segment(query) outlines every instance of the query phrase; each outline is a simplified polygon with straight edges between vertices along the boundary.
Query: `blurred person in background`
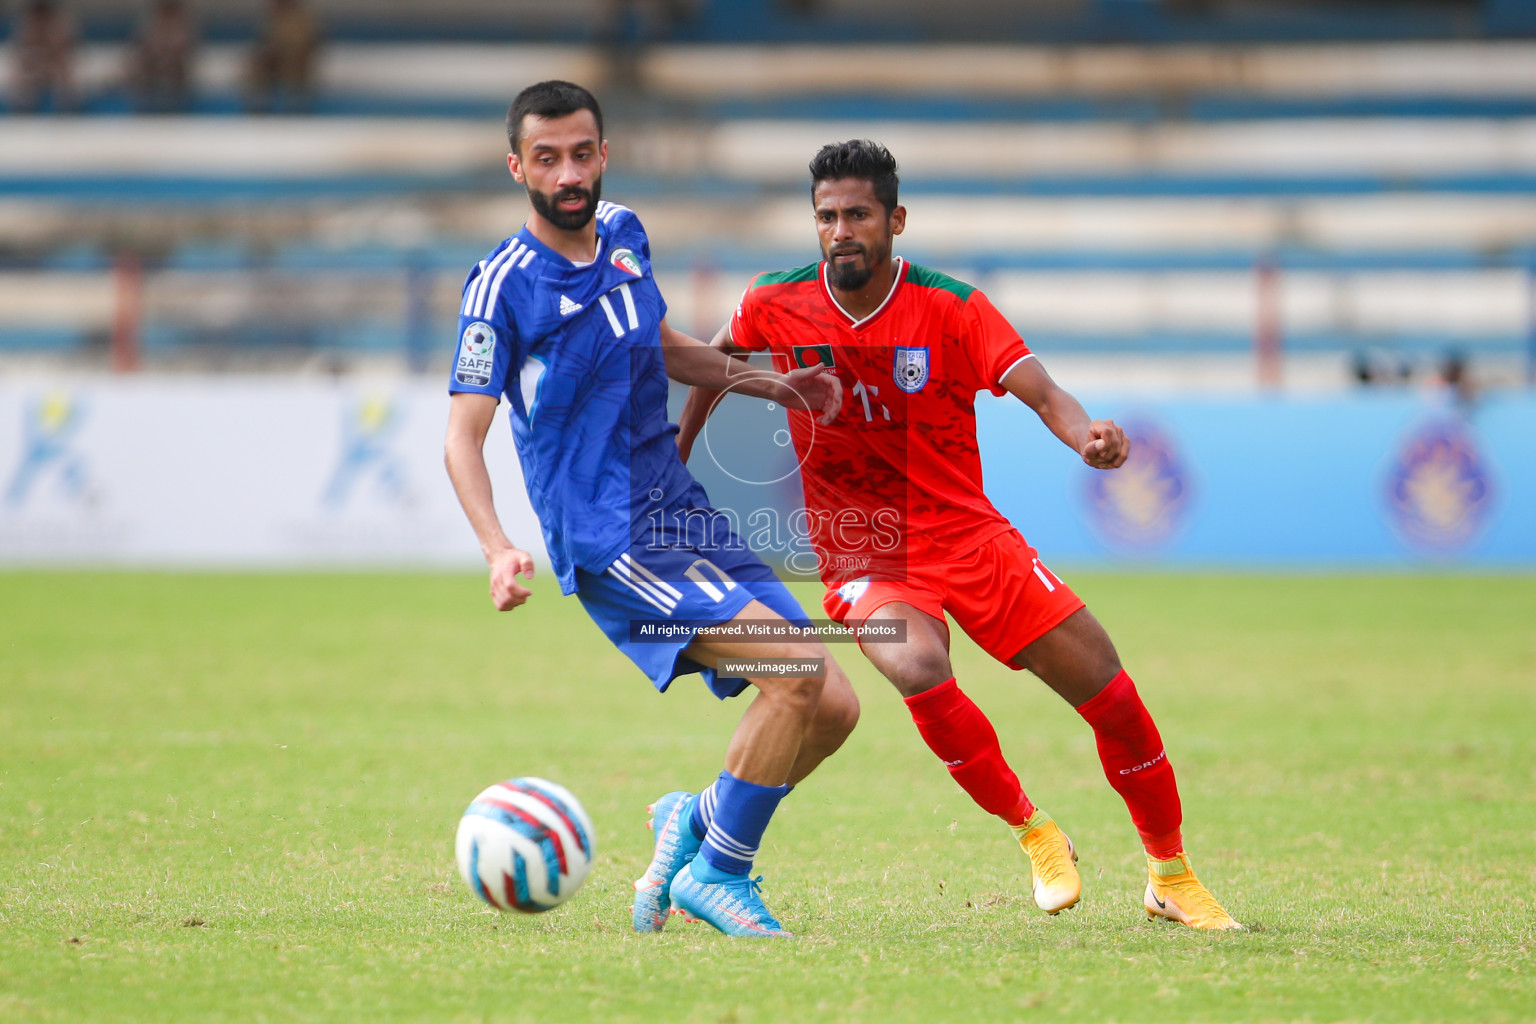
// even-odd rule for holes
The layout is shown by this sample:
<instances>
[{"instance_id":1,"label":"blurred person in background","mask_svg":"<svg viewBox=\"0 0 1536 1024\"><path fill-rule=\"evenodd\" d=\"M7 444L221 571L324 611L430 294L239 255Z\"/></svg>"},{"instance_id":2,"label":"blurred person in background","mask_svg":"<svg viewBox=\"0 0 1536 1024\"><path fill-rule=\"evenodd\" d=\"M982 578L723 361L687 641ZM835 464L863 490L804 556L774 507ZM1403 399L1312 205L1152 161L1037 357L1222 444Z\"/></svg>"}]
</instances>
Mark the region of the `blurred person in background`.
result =
<instances>
[{"instance_id":1,"label":"blurred person in background","mask_svg":"<svg viewBox=\"0 0 1536 1024\"><path fill-rule=\"evenodd\" d=\"M1449 398L1452 405L1463 415L1471 414L1478 401L1478 385L1471 371L1470 360L1466 351L1458 347L1450 349L1443 353L1437 371L1430 380L1431 388Z\"/></svg>"},{"instance_id":2,"label":"blurred person in background","mask_svg":"<svg viewBox=\"0 0 1536 1024\"><path fill-rule=\"evenodd\" d=\"M607 65L606 83L610 88L631 92L640 91L645 85L642 72L646 47L657 41L668 38L676 25L692 16L692 4L687 0L605 0L597 37Z\"/></svg>"},{"instance_id":3,"label":"blurred person in background","mask_svg":"<svg viewBox=\"0 0 1536 1024\"><path fill-rule=\"evenodd\" d=\"M11 103L13 111L23 113L51 111L64 113L73 107L73 64L75 33L73 22L52 0L28 0L18 21L11 42L14 65Z\"/></svg>"},{"instance_id":4,"label":"blurred person in background","mask_svg":"<svg viewBox=\"0 0 1536 1024\"><path fill-rule=\"evenodd\" d=\"M179 0L158 0L147 13L135 38L129 60L128 80L135 108L144 113L184 112L191 107L190 71L197 42L197 30L185 4Z\"/></svg>"},{"instance_id":5,"label":"blurred person in background","mask_svg":"<svg viewBox=\"0 0 1536 1024\"><path fill-rule=\"evenodd\" d=\"M315 62L321 42L320 26L313 14L298 0L269 0L267 22L250 55L248 109L258 113L278 112L284 110L309 110L313 100Z\"/></svg>"},{"instance_id":6,"label":"blurred person in background","mask_svg":"<svg viewBox=\"0 0 1536 1024\"><path fill-rule=\"evenodd\" d=\"M1356 383L1363 387L1392 386L1406 386L1413 376L1413 366L1398 353L1373 349L1357 350L1351 354L1351 375Z\"/></svg>"}]
</instances>

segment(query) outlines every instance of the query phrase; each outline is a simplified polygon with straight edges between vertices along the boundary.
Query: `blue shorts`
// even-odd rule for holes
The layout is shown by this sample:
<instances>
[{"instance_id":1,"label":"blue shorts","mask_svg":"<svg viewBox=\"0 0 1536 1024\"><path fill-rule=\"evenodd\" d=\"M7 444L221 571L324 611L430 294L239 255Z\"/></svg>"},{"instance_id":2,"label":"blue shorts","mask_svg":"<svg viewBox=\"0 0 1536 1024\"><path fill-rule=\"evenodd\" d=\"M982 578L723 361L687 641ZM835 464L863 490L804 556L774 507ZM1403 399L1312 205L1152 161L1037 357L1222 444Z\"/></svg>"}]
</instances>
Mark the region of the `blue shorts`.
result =
<instances>
[{"instance_id":1,"label":"blue shorts","mask_svg":"<svg viewBox=\"0 0 1536 1024\"><path fill-rule=\"evenodd\" d=\"M659 691L665 692L676 676L699 672L713 694L722 699L740 694L750 684L742 678L717 678L717 673L682 654L699 629L731 621L753 600L759 601L791 623L803 627L811 625L799 603L768 566L739 540L736 545L709 545L705 553L694 547L639 547L620 555L603 574L577 568L577 595L589 615L615 645L647 675Z\"/></svg>"}]
</instances>

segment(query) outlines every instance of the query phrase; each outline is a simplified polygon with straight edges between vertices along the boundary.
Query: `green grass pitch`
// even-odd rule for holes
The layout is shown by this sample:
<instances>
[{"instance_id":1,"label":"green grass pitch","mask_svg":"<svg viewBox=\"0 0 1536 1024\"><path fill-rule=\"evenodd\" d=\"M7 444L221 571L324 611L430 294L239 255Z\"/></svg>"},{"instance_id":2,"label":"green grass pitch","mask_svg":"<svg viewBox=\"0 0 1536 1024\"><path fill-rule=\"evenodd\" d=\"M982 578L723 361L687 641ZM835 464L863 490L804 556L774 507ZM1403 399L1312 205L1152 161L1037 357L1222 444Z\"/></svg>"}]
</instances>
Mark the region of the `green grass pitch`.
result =
<instances>
[{"instance_id":1,"label":"green grass pitch","mask_svg":"<svg viewBox=\"0 0 1536 1024\"><path fill-rule=\"evenodd\" d=\"M1004 829L969 803L922 745L894 693L849 646L836 648L863 699L864 718L846 748L783 804L760 858L769 903L800 938L779 944L730 941L699 924L641 937L628 931L629 884L649 858L643 806L662 792L712 779L739 706L714 702L689 678L660 697L544 576L529 607L498 616L473 575L193 575L0 573L0 1020L738 1021L1510 1021L1536 1019L1536 577L1068 575L1108 627L1163 731L1183 789L1188 843L1203 878L1251 932L1212 936L1143 918L1141 856L1123 807L1102 779L1087 726L1039 684L957 641L957 675L994 721L1031 795L1066 827L1083 854L1084 903L1055 919L1032 907L1026 862ZM451 843L462 807L486 784L518 774L547 775L577 792L598 825L599 859L584 889L564 908L535 918L496 914L474 899L455 874Z\"/></svg>"}]
</instances>

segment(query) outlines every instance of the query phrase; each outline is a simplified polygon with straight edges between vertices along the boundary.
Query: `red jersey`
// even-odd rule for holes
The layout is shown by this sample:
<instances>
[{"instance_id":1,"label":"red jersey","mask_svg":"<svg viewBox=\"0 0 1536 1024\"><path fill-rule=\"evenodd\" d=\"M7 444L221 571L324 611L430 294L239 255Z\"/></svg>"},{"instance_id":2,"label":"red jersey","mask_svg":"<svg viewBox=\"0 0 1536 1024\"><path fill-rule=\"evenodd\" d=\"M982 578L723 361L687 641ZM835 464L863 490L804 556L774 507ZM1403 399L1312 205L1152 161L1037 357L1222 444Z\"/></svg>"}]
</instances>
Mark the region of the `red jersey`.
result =
<instances>
[{"instance_id":1,"label":"red jersey","mask_svg":"<svg viewBox=\"0 0 1536 1024\"><path fill-rule=\"evenodd\" d=\"M742 349L772 352L777 370L821 364L834 366L845 391L842 412L832 425L820 425L808 411L789 410L791 433L799 458L811 540L820 559L821 577L830 585L868 575L901 577L907 561L947 560L973 550L1012 526L984 495L973 400L982 389L1004 395L1001 379L1030 352L1016 331L979 290L933 270L898 260L893 290L875 312L857 322L836 303L825 281L825 263L755 277L730 323L732 342Z\"/></svg>"}]
</instances>

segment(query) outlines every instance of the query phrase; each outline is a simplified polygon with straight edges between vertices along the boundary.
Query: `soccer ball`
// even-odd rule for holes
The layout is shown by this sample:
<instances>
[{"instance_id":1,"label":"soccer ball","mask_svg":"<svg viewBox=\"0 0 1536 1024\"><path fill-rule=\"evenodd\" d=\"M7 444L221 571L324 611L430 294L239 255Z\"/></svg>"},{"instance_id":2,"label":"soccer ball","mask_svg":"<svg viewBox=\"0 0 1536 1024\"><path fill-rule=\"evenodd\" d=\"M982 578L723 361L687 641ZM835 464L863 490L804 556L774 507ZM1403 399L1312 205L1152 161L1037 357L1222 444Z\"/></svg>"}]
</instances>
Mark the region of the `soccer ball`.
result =
<instances>
[{"instance_id":1,"label":"soccer ball","mask_svg":"<svg viewBox=\"0 0 1536 1024\"><path fill-rule=\"evenodd\" d=\"M461 876L476 895L499 910L538 913L557 907L575 893L586 878L595 854L595 834L590 818L575 797L563 787L540 778L524 777L499 783L482 791L466 809L456 833L456 857Z\"/></svg>"}]
</instances>

